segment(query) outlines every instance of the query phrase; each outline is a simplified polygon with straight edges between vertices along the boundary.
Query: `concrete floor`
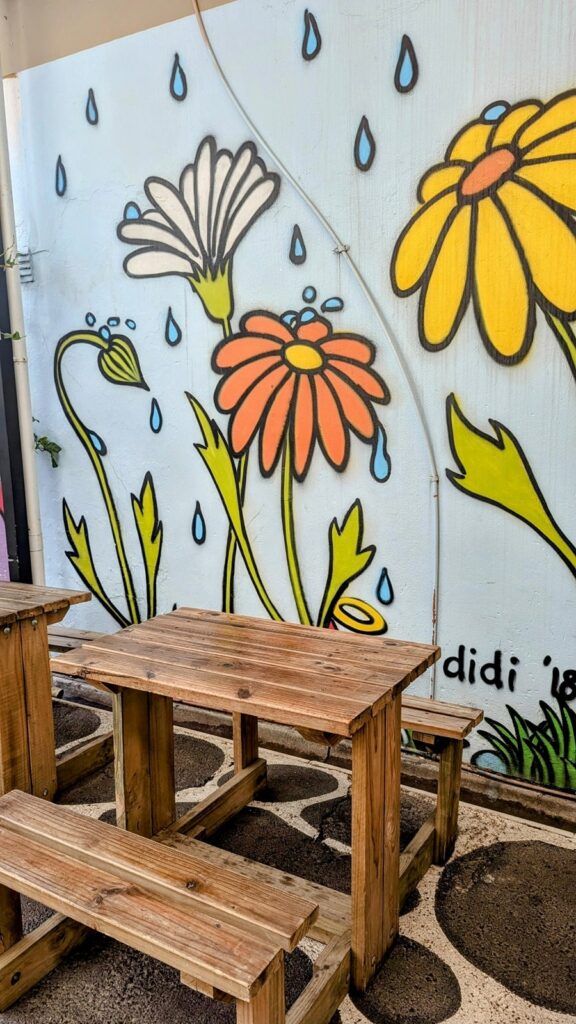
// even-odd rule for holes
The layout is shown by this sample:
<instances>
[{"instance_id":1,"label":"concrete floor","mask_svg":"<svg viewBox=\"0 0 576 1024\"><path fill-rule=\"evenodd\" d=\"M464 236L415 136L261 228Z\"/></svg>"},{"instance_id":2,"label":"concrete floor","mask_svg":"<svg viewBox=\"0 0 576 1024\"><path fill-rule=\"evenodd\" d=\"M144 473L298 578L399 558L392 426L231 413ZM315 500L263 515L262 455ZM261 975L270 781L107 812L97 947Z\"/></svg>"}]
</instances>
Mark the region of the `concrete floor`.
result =
<instances>
[{"instance_id":1,"label":"concrete floor","mask_svg":"<svg viewBox=\"0 0 576 1024\"><path fill-rule=\"evenodd\" d=\"M332 1024L437 1024L448 1019L455 1024L563 1024L576 1022L576 836L467 805L461 806L458 846L446 869L431 868L410 900L401 919L401 940L365 996L346 1000ZM2 1024L233 1024L234 1008L210 1002L180 985L176 973L111 941L95 937L0 1019ZM348 771L269 753L269 791L218 835L217 844L345 891L349 885L350 800ZM225 739L201 736L178 727L176 744L178 803L181 812L203 797L231 769L231 744ZM109 767L65 794L65 803L100 819L113 821L113 773ZM110 728L109 712L59 705L55 712L59 743L65 749L87 735ZM312 961L321 947L305 941L287 962L287 997L293 1002L310 977ZM404 788L402 804L402 845L406 844L433 807L430 796ZM31 904L26 907L29 926L42 918L43 910Z\"/></svg>"}]
</instances>

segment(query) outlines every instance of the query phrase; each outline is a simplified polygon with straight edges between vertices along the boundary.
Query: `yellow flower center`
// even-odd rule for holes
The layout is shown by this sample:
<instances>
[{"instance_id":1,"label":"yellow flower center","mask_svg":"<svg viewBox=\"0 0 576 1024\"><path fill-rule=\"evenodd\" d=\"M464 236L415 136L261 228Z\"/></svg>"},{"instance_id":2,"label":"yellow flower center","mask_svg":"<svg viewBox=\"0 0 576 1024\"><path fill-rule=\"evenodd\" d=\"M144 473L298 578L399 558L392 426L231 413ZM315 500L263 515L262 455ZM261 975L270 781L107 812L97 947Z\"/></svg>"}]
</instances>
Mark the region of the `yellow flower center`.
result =
<instances>
[{"instance_id":1,"label":"yellow flower center","mask_svg":"<svg viewBox=\"0 0 576 1024\"><path fill-rule=\"evenodd\" d=\"M294 369L307 372L314 372L322 367L324 361L322 353L314 345L299 342L290 344L284 349L284 356L289 365Z\"/></svg>"},{"instance_id":2,"label":"yellow flower center","mask_svg":"<svg viewBox=\"0 0 576 1024\"><path fill-rule=\"evenodd\" d=\"M500 183L501 179L512 169L516 161L516 156L510 149L502 148L483 156L472 168L462 180L460 190L462 197L469 199L477 197L481 194L487 192Z\"/></svg>"}]
</instances>

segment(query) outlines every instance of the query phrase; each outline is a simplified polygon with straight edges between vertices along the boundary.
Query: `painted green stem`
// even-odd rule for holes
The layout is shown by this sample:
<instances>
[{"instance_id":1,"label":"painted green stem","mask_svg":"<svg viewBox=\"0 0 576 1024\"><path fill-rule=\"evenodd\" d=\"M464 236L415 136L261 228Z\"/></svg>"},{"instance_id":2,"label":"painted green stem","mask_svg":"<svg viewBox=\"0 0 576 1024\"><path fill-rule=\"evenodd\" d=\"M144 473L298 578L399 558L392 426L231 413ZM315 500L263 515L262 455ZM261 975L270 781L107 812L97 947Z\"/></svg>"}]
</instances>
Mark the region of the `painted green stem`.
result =
<instances>
[{"instance_id":1,"label":"painted green stem","mask_svg":"<svg viewBox=\"0 0 576 1024\"><path fill-rule=\"evenodd\" d=\"M559 342L562 350L568 362L572 374L576 381L576 339L572 330L571 325L561 320L552 314L548 314L546 318L556 338Z\"/></svg>"},{"instance_id":2,"label":"painted green stem","mask_svg":"<svg viewBox=\"0 0 576 1024\"><path fill-rule=\"evenodd\" d=\"M312 619L307 604L302 583L296 547L295 529L293 507L293 480L290 436L288 431L282 459L282 517L285 546L290 580L299 617L301 623L311 625Z\"/></svg>"},{"instance_id":3,"label":"painted green stem","mask_svg":"<svg viewBox=\"0 0 576 1024\"><path fill-rule=\"evenodd\" d=\"M62 361L66 351L75 344L88 344L106 352L109 344L95 332L76 332L67 335L60 340L55 355L55 381L58 395L67 418L87 453L96 474L105 505L113 537L129 613L129 620L110 602L108 609L122 625L141 622L132 576L125 549L119 520L105 470L100 456L91 440L88 430L77 415L68 396L62 377Z\"/></svg>"},{"instance_id":4,"label":"painted green stem","mask_svg":"<svg viewBox=\"0 0 576 1024\"><path fill-rule=\"evenodd\" d=\"M228 533L225 558L223 581L223 611L230 613L234 611L234 581L237 546L237 537L230 526ZM238 459L237 468L238 486L241 505L244 504L248 463L248 453L246 452Z\"/></svg>"}]
</instances>

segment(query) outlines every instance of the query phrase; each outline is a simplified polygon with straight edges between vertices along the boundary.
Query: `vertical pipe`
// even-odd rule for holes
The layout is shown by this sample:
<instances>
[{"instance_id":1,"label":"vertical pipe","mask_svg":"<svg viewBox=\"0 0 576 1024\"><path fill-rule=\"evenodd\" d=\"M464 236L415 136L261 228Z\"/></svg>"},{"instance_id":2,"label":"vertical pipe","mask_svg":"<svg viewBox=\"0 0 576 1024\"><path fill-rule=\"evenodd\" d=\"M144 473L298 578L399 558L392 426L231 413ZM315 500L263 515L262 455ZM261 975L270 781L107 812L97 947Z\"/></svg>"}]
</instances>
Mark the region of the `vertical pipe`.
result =
<instances>
[{"instance_id":1,"label":"vertical pipe","mask_svg":"<svg viewBox=\"0 0 576 1024\"><path fill-rule=\"evenodd\" d=\"M42 585L45 581L43 547L36 466L36 459L28 368L25 328L18 264L5 269L11 332L19 337L12 340L15 383L19 425L26 506L32 579L35 584ZM2 68L0 63L0 223L6 253L14 257L17 253L15 220L11 179Z\"/></svg>"}]
</instances>

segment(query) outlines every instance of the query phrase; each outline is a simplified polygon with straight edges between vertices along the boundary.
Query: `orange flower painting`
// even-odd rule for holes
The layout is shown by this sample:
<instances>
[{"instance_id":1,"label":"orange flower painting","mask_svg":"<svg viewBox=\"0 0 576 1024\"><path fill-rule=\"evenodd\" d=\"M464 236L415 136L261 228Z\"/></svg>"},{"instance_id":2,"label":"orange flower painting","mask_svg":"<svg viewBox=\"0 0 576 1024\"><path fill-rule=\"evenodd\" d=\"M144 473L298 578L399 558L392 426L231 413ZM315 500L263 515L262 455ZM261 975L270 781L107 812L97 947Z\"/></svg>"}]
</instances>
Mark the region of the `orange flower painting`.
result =
<instances>
[{"instance_id":1,"label":"orange flower painting","mask_svg":"<svg viewBox=\"0 0 576 1024\"><path fill-rule=\"evenodd\" d=\"M264 477L272 474L286 445L290 446L293 476L300 482L306 477L317 441L329 464L340 472L347 466L350 452L350 431L366 444L373 442L378 427L373 403L386 404L390 399L389 389L372 367L376 351L372 343L359 335L333 332L330 322L319 316L309 320L289 322L271 313L256 311L242 317L239 333L220 343L213 354L213 369L223 375L214 397L220 411L231 414L229 436L232 452L238 456L246 451L259 431L260 468Z\"/></svg>"},{"instance_id":2,"label":"orange flower painting","mask_svg":"<svg viewBox=\"0 0 576 1024\"><path fill-rule=\"evenodd\" d=\"M431 168L421 179L416 193L420 206L399 237L392 257L391 280L396 295L406 296L420 290L418 326L422 345L432 351L446 347L454 337L471 300L484 344L491 356L502 364L515 364L526 356L534 336L536 305L544 312L575 372L575 356L564 325L576 316L576 228L573 215L576 211L576 90L572 90L546 103L530 99L511 106L501 102L486 109L480 118L467 124L450 143L444 162Z\"/></svg>"}]
</instances>

